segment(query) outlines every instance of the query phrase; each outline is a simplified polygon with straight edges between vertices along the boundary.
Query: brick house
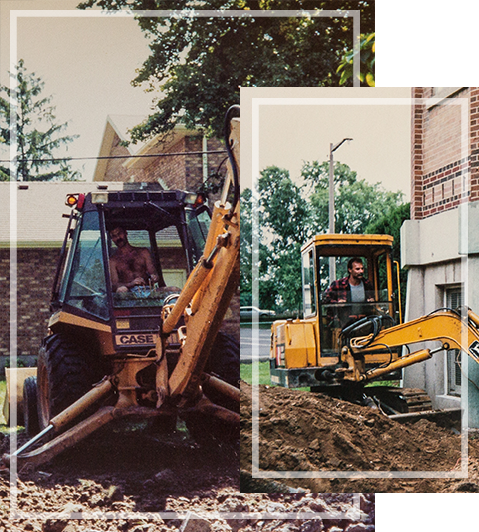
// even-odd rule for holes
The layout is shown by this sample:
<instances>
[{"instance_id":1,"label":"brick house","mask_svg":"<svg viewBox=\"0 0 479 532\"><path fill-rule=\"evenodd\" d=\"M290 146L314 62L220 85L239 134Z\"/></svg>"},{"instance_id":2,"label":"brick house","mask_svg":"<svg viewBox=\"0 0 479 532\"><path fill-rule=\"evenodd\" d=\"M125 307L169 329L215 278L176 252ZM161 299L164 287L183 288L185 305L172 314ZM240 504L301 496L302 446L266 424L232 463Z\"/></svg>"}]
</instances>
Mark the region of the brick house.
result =
<instances>
[{"instance_id":1,"label":"brick house","mask_svg":"<svg viewBox=\"0 0 479 532\"><path fill-rule=\"evenodd\" d=\"M196 132L179 125L164 138L156 137L143 144L125 146L128 129L142 121L140 116L108 116L100 149L100 157L120 157L116 159L99 159L94 173L93 181L151 182L160 183L164 189L176 189L196 191L219 166L226 155L224 147L218 139L206 137Z\"/></svg>"},{"instance_id":2,"label":"brick house","mask_svg":"<svg viewBox=\"0 0 479 532\"><path fill-rule=\"evenodd\" d=\"M412 89L411 203L411 220L405 222L401 231L402 265L408 268L406 320L411 320L442 307L458 307L464 304L479 312L479 288L474 280L479 272L479 119L479 88L455 87L434 88L427 87ZM404 369L404 386L424 388L431 397L435 409L465 406L464 385L468 381L469 424L474 427L479 427L479 413L470 407L479 402L479 393L470 380L479 386L479 369L476 363L464 355L461 360L458 351L451 350L437 354L424 364Z\"/></svg>"}]
</instances>

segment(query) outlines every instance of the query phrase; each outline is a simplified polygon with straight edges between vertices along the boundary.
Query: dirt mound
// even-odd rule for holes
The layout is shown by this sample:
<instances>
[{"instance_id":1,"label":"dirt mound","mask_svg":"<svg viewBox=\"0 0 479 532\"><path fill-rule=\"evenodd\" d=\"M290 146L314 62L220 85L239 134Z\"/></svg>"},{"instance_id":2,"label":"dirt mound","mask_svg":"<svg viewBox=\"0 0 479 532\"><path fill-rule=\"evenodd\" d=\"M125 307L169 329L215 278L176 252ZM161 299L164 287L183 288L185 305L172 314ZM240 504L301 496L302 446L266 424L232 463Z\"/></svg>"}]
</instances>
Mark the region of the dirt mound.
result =
<instances>
[{"instance_id":1,"label":"dirt mound","mask_svg":"<svg viewBox=\"0 0 479 532\"><path fill-rule=\"evenodd\" d=\"M353 404L323 395L275 387L259 386L259 468L268 471L405 472L425 472L419 476L427 477L427 472L459 472L461 467L461 436L424 419L407 426L391 420L377 410ZM306 488L316 492L350 491L354 492L383 491L465 491L464 480L434 479L430 478L414 480L398 479L316 479L280 481L291 486ZM251 408L252 387L242 382L241 389L241 469L251 472L252 421ZM469 447L470 468L468 484L479 487L479 440L470 438Z\"/></svg>"},{"instance_id":2,"label":"dirt mound","mask_svg":"<svg viewBox=\"0 0 479 532\"><path fill-rule=\"evenodd\" d=\"M374 495L360 495L360 513L356 501L351 495L319 495L303 492L290 495L244 494L239 493L239 447L231 445L200 447L183 430L169 435L161 435L145 426L120 424L101 431L48 463L35 468L26 466L18 473L16 505L20 515L9 515L12 491L9 469L0 469L0 531L77 532L88 530L100 532L128 531L139 532L277 532L374 532ZM1 452L9 452L9 437L0 435ZM18 435L18 445L24 444L25 436Z\"/></svg>"}]
</instances>

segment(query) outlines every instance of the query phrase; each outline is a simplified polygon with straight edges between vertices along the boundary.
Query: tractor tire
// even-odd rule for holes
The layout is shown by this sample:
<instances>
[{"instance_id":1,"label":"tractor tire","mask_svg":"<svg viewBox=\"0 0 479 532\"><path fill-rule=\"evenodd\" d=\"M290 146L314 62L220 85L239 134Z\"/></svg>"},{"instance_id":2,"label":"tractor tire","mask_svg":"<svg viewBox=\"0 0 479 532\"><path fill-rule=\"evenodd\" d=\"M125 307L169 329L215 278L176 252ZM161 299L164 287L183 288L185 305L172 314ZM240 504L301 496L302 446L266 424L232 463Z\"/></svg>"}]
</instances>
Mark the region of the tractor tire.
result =
<instances>
[{"instance_id":1,"label":"tractor tire","mask_svg":"<svg viewBox=\"0 0 479 532\"><path fill-rule=\"evenodd\" d=\"M37 381L36 377L32 376L25 379L23 387L23 398L24 420L24 424L28 437L32 438L41 431L40 430L38 412L37 389Z\"/></svg>"},{"instance_id":2,"label":"tractor tire","mask_svg":"<svg viewBox=\"0 0 479 532\"><path fill-rule=\"evenodd\" d=\"M213 346L205 371L218 377L236 387L240 388L240 345L232 336L219 332ZM205 446L217 446L223 443L236 444L239 440L239 428L232 427L223 421L216 418L193 411L181 415L185 422L190 435L199 444ZM212 402L238 412L239 405L235 405L219 396L215 391L204 388L204 393Z\"/></svg>"},{"instance_id":3,"label":"tractor tire","mask_svg":"<svg viewBox=\"0 0 479 532\"><path fill-rule=\"evenodd\" d=\"M85 342L81 342L63 334L55 334L46 338L39 352L37 367L37 392L40 429L47 427L51 419L61 412L90 390L93 384L102 378L98 358L95 359L93 352L85 346Z\"/></svg>"}]
</instances>

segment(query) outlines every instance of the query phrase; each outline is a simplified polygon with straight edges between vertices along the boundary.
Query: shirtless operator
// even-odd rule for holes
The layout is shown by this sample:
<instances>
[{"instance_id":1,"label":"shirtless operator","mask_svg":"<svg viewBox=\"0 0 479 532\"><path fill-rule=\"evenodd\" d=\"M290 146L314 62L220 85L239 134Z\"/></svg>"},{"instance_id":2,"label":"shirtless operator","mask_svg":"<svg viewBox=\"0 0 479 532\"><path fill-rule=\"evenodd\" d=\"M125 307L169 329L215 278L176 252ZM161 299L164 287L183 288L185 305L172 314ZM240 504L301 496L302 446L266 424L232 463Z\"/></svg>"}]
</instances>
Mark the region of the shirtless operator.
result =
<instances>
[{"instance_id":1,"label":"shirtless operator","mask_svg":"<svg viewBox=\"0 0 479 532\"><path fill-rule=\"evenodd\" d=\"M110 272L112 285L112 289L118 293L126 292L130 289L139 286L147 285L149 278L153 284L159 282L159 277L148 249L135 247L128 242L127 231L122 227L116 227L109 232L113 242L117 247L117 251L110 259Z\"/></svg>"}]
</instances>

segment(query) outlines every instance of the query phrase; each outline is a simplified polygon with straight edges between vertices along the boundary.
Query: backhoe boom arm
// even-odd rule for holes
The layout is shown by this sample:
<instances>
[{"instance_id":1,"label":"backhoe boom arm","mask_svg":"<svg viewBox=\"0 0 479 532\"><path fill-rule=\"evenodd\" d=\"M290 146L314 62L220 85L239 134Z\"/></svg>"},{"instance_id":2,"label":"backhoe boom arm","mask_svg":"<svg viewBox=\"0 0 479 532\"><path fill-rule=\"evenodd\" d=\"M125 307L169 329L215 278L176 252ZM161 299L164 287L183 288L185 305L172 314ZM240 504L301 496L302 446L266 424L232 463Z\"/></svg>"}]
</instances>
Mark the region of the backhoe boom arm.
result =
<instances>
[{"instance_id":1,"label":"backhoe boom arm","mask_svg":"<svg viewBox=\"0 0 479 532\"><path fill-rule=\"evenodd\" d=\"M432 341L440 341L443 346L436 351L444 349L459 349L465 352L479 364L479 317L468 308L467 315L451 310L440 310L412 321L380 331L374 338L372 335L354 338L350 340L350 347L353 357L364 356L381 349L387 348L392 349L408 345ZM400 358L394 362L378 371L373 370L363 375L361 380L374 378L390 371L404 367L431 357L434 352L425 349L421 349Z\"/></svg>"}]
</instances>

